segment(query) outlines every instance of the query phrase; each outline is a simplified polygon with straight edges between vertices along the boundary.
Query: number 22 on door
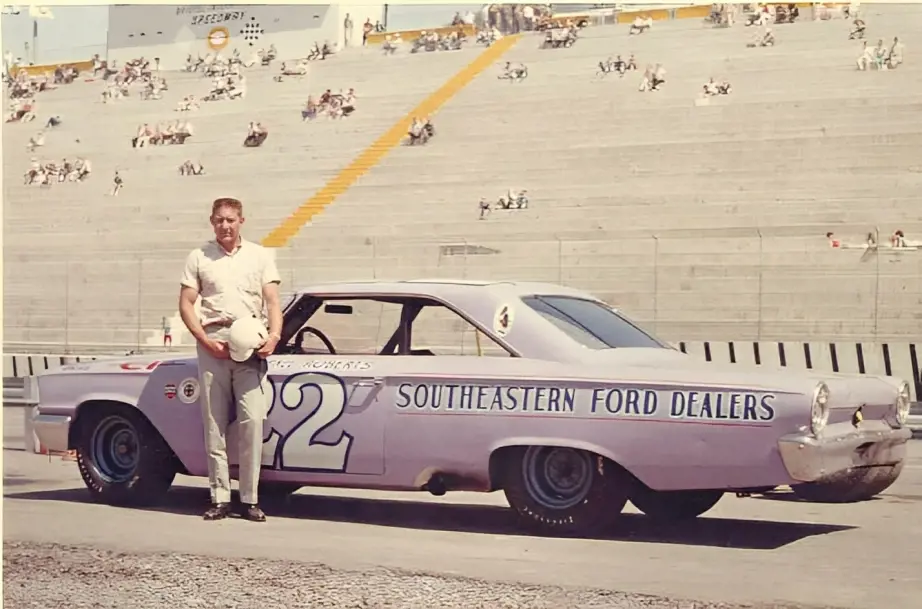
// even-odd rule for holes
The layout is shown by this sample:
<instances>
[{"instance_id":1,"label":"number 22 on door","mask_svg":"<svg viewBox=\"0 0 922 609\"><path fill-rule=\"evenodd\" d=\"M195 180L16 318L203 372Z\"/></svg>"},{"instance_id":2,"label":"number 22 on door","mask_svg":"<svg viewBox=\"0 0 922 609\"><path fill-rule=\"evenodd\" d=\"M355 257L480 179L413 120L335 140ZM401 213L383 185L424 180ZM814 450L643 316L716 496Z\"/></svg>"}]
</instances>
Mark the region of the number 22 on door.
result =
<instances>
[{"instance_id":1,"label":"number 22 on door","mask_svg":"<svg viewBox=\"0 0 922 609\"><path fill-rule=\"evenodd\" d=\"M342 379L331 374L320 372L302 372L286 377L279 383L272 383L272 400L264 438L263 465L284 471L306 471L341 473L346 471L350 451L354 438L343 429L335 441L319 441L317 437L342 417L346 406L347 396L346 387Z\"/></svg>"}]
</instances>

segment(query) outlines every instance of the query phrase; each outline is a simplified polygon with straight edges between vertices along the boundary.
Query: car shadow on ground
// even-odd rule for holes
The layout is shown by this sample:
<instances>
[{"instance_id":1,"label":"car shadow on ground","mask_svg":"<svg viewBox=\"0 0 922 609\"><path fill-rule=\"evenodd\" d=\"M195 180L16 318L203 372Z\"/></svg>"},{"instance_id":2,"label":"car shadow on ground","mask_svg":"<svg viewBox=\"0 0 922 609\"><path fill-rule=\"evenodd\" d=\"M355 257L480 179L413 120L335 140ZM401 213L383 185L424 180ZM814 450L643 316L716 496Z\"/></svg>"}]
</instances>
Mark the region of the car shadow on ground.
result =
<instances>
[{"instance_id":1,"label":"car shadow on ground","mask_svg":"<svg viewBox=\"0 0 922 609\"><path fill-rule=\"evenodd\" d=\"M761 494L755 494L751 495L751 499L774 501L781 502L804 503L815 503L800 497L790 490L777 490ZM875 496L868 499L862 500L861 503L877 501L883 498L879 496Z\"/></svg>"},{"instance_id":2,"label":"car shadow on ground","mask_svg":"<svg viewBox=\"0 0 922 609\"><path fill-rule=\"evenodd\" d=\"M751 495L753 499L783 502L802 503L814 503L799 497L791 491L775 491L761 495ZM893 502L895 501L903 503L909 502L922 501L922 495L901 494L889 492L856 502L858 503L864 503L884 501ZM845 504L826 504L829 505L855 505L855 503L847 503Z\"/></svg>"},{"instance_id":3,"label":"car shadow on ground","mask_svg":"<svg viewBox=\"0 0 922 609\"><path fill-rule=\"evenodd\" d=\"M419 501L341 497L301 493L282 499L262 500L262 505L269 518L286 518L355 523L392 527L502 535L538 536L523 527L509 508L497 506L439 503ZM776 549L805 538L858 528L852 526L703 517L680 524L656 523L641 515L626 513L621 524L611 534L584 538L590 539L765 550ZM209 501L207 489L174 486L160 505L140 508L122 508L182 514L200 518ZM5 498L10 499L88 503L93 502L84 488L6 493ZM729 493L722 501L731 501L736 499Z\"/></svg>"}]
</instances>

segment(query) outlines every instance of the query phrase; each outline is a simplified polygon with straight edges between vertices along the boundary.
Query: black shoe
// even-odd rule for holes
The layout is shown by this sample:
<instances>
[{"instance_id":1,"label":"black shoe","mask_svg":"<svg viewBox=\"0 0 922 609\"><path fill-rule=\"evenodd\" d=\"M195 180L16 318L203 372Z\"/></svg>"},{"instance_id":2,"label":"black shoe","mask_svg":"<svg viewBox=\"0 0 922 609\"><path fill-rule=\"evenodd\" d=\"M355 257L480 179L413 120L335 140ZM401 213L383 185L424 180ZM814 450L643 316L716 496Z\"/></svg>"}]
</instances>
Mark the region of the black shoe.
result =
<instances>
[{"instance_id":1,"label":"black shoe","mask_svg":"<svg viewBox=\"0 0 922 609\"><path fill-rule=\"evenodd\" d=\"M266 514L255 504L243 504L241 507L241 516L245 519L256 522L266 522Z\"/></svg>"},{"instance_id":2,"label":"black shoe","mask_svg":"<svg viewBox=\"0 0 922 609\"><path fill-rule=\"evenodd\" d=\"M217 520L226 518L230 512L230 503L218 503L211 506L203 515L204 520Z\"/></svg>"}]
</instances>

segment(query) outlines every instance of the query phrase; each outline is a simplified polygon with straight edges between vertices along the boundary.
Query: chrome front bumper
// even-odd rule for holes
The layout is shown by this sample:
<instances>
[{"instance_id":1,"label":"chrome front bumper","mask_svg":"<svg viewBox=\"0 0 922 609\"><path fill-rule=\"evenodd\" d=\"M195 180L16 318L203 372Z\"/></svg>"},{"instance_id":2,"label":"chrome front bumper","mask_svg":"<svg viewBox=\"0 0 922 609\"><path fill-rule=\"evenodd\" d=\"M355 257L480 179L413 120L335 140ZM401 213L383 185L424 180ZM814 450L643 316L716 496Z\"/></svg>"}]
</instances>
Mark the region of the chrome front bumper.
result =
<instances>
[{"instance_id":1,"label":"chrome front bumper","mask_svg":"<svg viewBox=\"0 0 922 609\"><path fill-rule=\"evenodd\" d=\"M810 482L836 475L856 467L883 466L895 464L905 459L906 444L912 436L912 431L907 427L893 429L885 421L863 421L857 429L849 423L832 424L821 432L819 439L809 434L798 433L782 437L778 443L781 458L791 478L800 482Z\"/></svg>"},{"instance_id":2,"label":"chrome front bumper","mask_svg":"<svg viewBox=\"0 0 922 609\"><path fill-rule=\"evenodd\" d=\"M69 427L72 421L72 417L68 415L60 415L38 414L32 418L33 430L42 446L48 450L54 452L64 452L69 449L68 444Z\"/></svg>"}]
</instances>

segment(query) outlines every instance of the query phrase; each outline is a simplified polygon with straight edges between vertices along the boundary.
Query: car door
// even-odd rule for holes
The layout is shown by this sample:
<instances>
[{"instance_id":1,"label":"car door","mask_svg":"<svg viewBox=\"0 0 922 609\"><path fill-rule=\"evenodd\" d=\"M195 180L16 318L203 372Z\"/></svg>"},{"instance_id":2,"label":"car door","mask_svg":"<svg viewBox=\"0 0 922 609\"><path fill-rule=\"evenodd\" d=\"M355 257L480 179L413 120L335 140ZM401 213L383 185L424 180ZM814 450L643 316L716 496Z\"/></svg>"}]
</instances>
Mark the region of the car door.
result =
<instances>
[{"instance_id":1,"label":"car door","mask_svg":"<svg viewBox=\"0 0 922 609\"><path fill-rule=\"evenodd\" d=\"M270 357L267 391L271 404L264 426L262 464L264 469L318 474L329 480L328 474L352 474L379 475L384 472L384 417L387 411L379 405L384 384L383 377L377 376L381 372L380 356L313 355L279 355ZM237 464L236 453L231 457L232 443L229 437L228 452L232 464Z\"/></svg>"}]
</instances>

